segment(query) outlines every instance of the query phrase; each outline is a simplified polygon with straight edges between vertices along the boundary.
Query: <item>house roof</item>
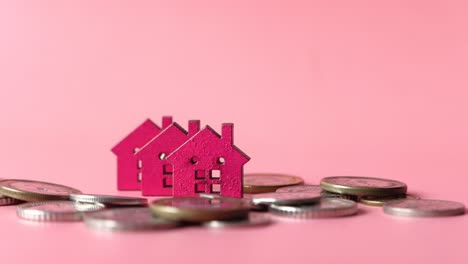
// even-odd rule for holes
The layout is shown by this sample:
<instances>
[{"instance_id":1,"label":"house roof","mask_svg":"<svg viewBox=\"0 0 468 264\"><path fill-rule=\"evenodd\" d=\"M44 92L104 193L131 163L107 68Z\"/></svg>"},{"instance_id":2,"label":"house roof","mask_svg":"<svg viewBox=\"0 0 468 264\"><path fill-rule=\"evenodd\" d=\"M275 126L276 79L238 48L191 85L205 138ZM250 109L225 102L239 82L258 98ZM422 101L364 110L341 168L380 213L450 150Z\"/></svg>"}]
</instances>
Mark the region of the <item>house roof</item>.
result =
<instances>
[{"instance_id":1,"label":"house roof","mask_svg":"<svg viewBox=\"0 0 468 264\"><path fill-rule=\"evenodd\" d=\"M188 133L187 131L176 122L173 122L173 123L163 130L157 135L154 137L136 152L135 154L137 154L143 151L144 150L156 140L159 138L160 138L166 134L166 133L170 133L172 131L176 131L173 129L177 129L183 133L187 135Z\"/></svg>"},{"instance_id":2,"label":"house roof","mask_svg":"<svg viewBox=\"0 0 468 264\"><path fill-rule=\"evenodd\" d=\"M116 145L110 150L114 153L118 154L124 149L129 139L138 134L146 132L148 130L153 130L157 133L162 129L151 120L150 119L146 119L146 120L131 132Z\"/></svg>"},{"instance_id":3,"label":"house roof","mask_svg":"<svg viewBox=\"0 0 468 264\"><path fill-rule=\"evenodd\" d=\"M170 154L167 157L168 160L177 156L186 149L188 148L190 143L198 137L205 135L203 134L208 134L212 136L211 138L215 138L221 141L222 139L221 135L218 133L211 127L207 125L206 127L201 130L192 137L189 139ZM243 159L245 164L251 158L236 146L232 144L229 144L229 148L230 148L236 153Z\"/></svg>"}]
</instances>

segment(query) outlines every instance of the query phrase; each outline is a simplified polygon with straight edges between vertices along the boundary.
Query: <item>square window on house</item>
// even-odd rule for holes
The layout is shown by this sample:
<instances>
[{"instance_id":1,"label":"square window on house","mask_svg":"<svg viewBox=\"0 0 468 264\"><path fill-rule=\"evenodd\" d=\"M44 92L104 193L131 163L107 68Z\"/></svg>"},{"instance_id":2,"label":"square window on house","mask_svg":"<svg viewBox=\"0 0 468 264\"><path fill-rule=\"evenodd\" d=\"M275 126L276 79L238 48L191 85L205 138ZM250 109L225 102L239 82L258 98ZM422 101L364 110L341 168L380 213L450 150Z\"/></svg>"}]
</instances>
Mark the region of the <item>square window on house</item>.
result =
<instances>
[{"instance_id":1,"label":"square window on house","mask_svg":"<svg viewBox=\"0 0 468 264\"><path fill-rule=\"evenodd\" d=\"M143 181L142 180L142 172L139 172L137 176L138 183L139 182Z\"/></svg>"},{"instance_id":2,"label":"square window on house","mask_svg":"<svg viewBox=\"0 0 468 264\"><path fill-rule=\"evenodd\" d=\"M205 170L196 170L195 173L195 179L205 179L206 175L205 177Z\"/></svg>"},{"instance_id":3,"label":"square window on house","mask_svg":"<svg viewBox=\"0 0 468 264\"><path fill-rule=\"evenodd\" d=\"M169 176L168 178L167 176L163 178L163 187L165 188L169 188L173 187L172 179L173 178Z\"/></svg>"},{"instance_id":4,"label":"square window on house","mask_svg":"<svg viewBox=\"0 0 468 264\"><path fill-rule=\"evenodd\" d=\"M211 193L220 193L221 191L221 184L211 184Z\"/></svg>"},{"instance_id":5,"label":"square window on house","mask_svg":"<svg viewBox=\"0 0 468 264\"><path fill-rule=\"evenodd\" d=\"M205 184L203 183L196 183L195 186L195 192L198 193L205 193Z\"/></svg>"},{"instance_id":6,"label":"square window on house","mask_svg":"<svg viewBox=\"0 0 468 264\"><path fill-rule=\"evenodd\" d=\"M220 179L221 177L221 171L219 170L211 170L210 173L210 178L213 179Z\"/></svg>"},{"instance_id":7,"label":"square window on house","mask_svg":"<svg viewBox=\"0 0 468 264\"><path fill-rule=\"evenodd\" d=\"M163 174L166 175L172 175L173 173L173 166L170 164L167 164L163 165Z\"/></svg>"}]
</instances>

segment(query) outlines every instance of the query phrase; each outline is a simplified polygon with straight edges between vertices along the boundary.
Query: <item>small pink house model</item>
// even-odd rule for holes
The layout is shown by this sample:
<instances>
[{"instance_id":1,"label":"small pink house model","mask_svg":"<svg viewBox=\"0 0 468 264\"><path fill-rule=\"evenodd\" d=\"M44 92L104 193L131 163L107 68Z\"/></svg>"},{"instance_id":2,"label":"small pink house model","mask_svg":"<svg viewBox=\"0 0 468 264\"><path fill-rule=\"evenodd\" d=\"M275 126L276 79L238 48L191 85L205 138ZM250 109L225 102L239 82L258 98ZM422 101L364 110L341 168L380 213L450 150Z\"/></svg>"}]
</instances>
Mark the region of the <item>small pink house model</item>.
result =
<instances>
[{"instance_id":1,"label":"small pink house model","mask_svg":"<svg viewBox=\"0 0 468 264\"><path fill-rule=\"evenodd\" d=\"M117 186L119 190L137 190L141 189L141 174L139 171L140 163L134 155L138 150L150 140L160 133L162 129L151 121L152 120L148 119L140 125L112 149L112 151L117 157ZM166 116L162 119L163 129L169 126L172 122L172 117Z\"/></svg>"},{"instance_id":2,"label":"small pink house model","mask_svg":"<svg viewBox=\"0 0 468 264\"><path fill-rule=\"evenodd\" d=\"M172 164L167 161L166 157L200 130L200 121L196 120L189 121L188 133L177 123L175 122L152 139L135 154L136 158L141 161L142 166L141 170L142 178L142 195L172 196L173 192L172 190L173 184L172 174L173 174Z\"/></svg>"},{"instance_id":3,"label":"small pink house model","mask_svg":"<svg viewBox=\"0 0 468 264\"><path fill-rule=\"evenodd\" d=\"M166 160L173 165L173 196L197 196L201 193L212 193L227 197L242 198L243 194L243 166L251 159L233 144L233 124L223 124L221 136L210 127L208 126L196 134L187 141L168 156Z\"/></svg>"}]
</instances>

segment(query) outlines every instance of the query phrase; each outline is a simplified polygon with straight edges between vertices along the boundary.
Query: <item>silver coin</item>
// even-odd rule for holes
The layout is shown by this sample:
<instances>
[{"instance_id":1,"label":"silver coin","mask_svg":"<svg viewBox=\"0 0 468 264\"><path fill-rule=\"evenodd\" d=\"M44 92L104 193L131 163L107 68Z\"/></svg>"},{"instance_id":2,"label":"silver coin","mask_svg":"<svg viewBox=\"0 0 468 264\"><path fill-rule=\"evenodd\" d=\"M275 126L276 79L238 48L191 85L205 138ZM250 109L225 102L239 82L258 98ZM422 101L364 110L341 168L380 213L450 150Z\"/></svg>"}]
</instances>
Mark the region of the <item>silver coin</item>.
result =
<instances>
[{"instance_id":1,"label":"silver coin","mask_svg":"<svg viewBox=\"0 0 468 264\"><path fill-rule=\"evenodd\" d=\"M301 218L315 218L338 217L347 216L356 214L358 209L357 204L353 201L344 199L334 198L322 198L317 204L311 205L289 206L272 204L269 209L272 214L284 216L288 217Z\"/></svg>"},{"instance_id":2,"label":"silver coin","mask_svg":"<svg viewBox=\"0 0 468 264\"><path fill-rule=\"evenodd\" d=\"M433 216L447 216L460 215L465 213L465 205L461 203L457 202L440 200L432 200L422 199L416 200L406 199L397 200L388 202L383 205L383 209L385 213L393 215L404 216L428 217Z\"/></svg>"},{"instance_id":3,"label":"silver coin","mask_svg":"<svg viewBox=\"0 0 468 264\"><path fill-rule=\"evenodd\" d=\"M264 193L256 194L252 195L252 203L255 205L268 205L272 204L285 205L310 204L317 203L321 198L320 194L308 192L301 193L297 192L276 192L272 193Z\"/></svg>"},{"instance_id":4,"label":"silver coin","mask_svg":"<svg viewBox=\"0 0 468 264\"><path fill-rule=\"evenodd\" d=\"M179 226L177 222L165 220L151 215L151 211L147 208L118 208L120 209L115 209L100 211L85 215L84 221L87 226L95 229L111 231L115 230L118 231L127 231L150 230L167 229Z\"/></svg>"},{"instance_id":5,"label":"silver coin","mask_svg":"<svg viewBox=\"0 0 468 264\"><path fill-rule=\"evenodd\" d=\"M79 203L71 201L50 201L48 202L44 202L28 203L21 205L17 207L17 214L20 218L29 220L38 221L79 221L83 219L83 214L87 212L91 212L103 209L105 205L99 204Z\"/></svg>"},{"instance_id":6,"label":"silver coin","mask_svg":"<svg viewBox=\"0 0 468 264\"><path fill-rule=\"evenodd\" d=\"M99 203L103 204L107 206L145 206L149 203L146 198L131 197L121 196L106 195L86 194L70 194L70 200L79 202L88 203Z\"/></svg>"},{"instance_id":7,"label":"silver coin","mask_svg":"<svg viewBox=\"0 0 468 264\"><path fill-rule=\"evenodd\" d=\"M272 219L267 215L263 213L254 213L250 212L247 219L234 220L228 221L211 221L203 223L203 226L206 226L212 228L227 228L248 227L253 227L264 226L269 225L273 223Z\"/></svg>"},{"instance_id":8,"label":"silver coin","mask_svg":"<svg viewBox=\"0 0 468 264\"><path fill-rule=\"evenodd\" d=\"M253 204L252 199L253 194L244 194L242 199L246 205L250 207L251 210L256 211L267 211L268 208L264 206L260 205L257 205ZM203 198L214 199L220 198L223 196L216 194L211 194L201 193L200 192L199 197Z\"/></svg>"}]
</instances>

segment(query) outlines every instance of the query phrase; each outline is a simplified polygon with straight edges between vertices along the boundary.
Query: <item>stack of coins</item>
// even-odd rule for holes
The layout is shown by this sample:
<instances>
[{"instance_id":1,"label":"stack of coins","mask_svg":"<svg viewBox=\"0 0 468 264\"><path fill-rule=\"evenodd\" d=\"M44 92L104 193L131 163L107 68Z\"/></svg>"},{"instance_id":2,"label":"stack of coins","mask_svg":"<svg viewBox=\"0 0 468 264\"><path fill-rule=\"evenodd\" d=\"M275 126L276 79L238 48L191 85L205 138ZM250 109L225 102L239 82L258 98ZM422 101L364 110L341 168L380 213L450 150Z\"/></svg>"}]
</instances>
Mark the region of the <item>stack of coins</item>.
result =
<instances>
[{"instance_id":1,"label":"stack of coins","mask_svg":"<svg viewBox=\"0 0 468 264\"><path fill-rule=\"evenodd\" d=\"M245 193L242 199L222 197L215 194L202 194L198 197L181 197L157 199L148 204L147 198L94 194L84 194L77 189L58 184L28 180L0 179L0 206L17 205L17 214L20 219L45 222L58 222L83 221L89 227L96 230L113 231L144 231L165 230L187 225L214 228L238 228L268 226L273 223L272 214L278 218L309 219L339 217L356 215L358 211L358 203L371 206L382 206L385 213L400 216L422 217L459 215L465 213L465 204L449 201L421 199L415 195L407 193L407 185L399 181L387 179L356 176L335 176L323 178L319 185L305 184L301 177L289 175L260 173L245 175L244 182Z\"/></svg>"}]
</instances>

